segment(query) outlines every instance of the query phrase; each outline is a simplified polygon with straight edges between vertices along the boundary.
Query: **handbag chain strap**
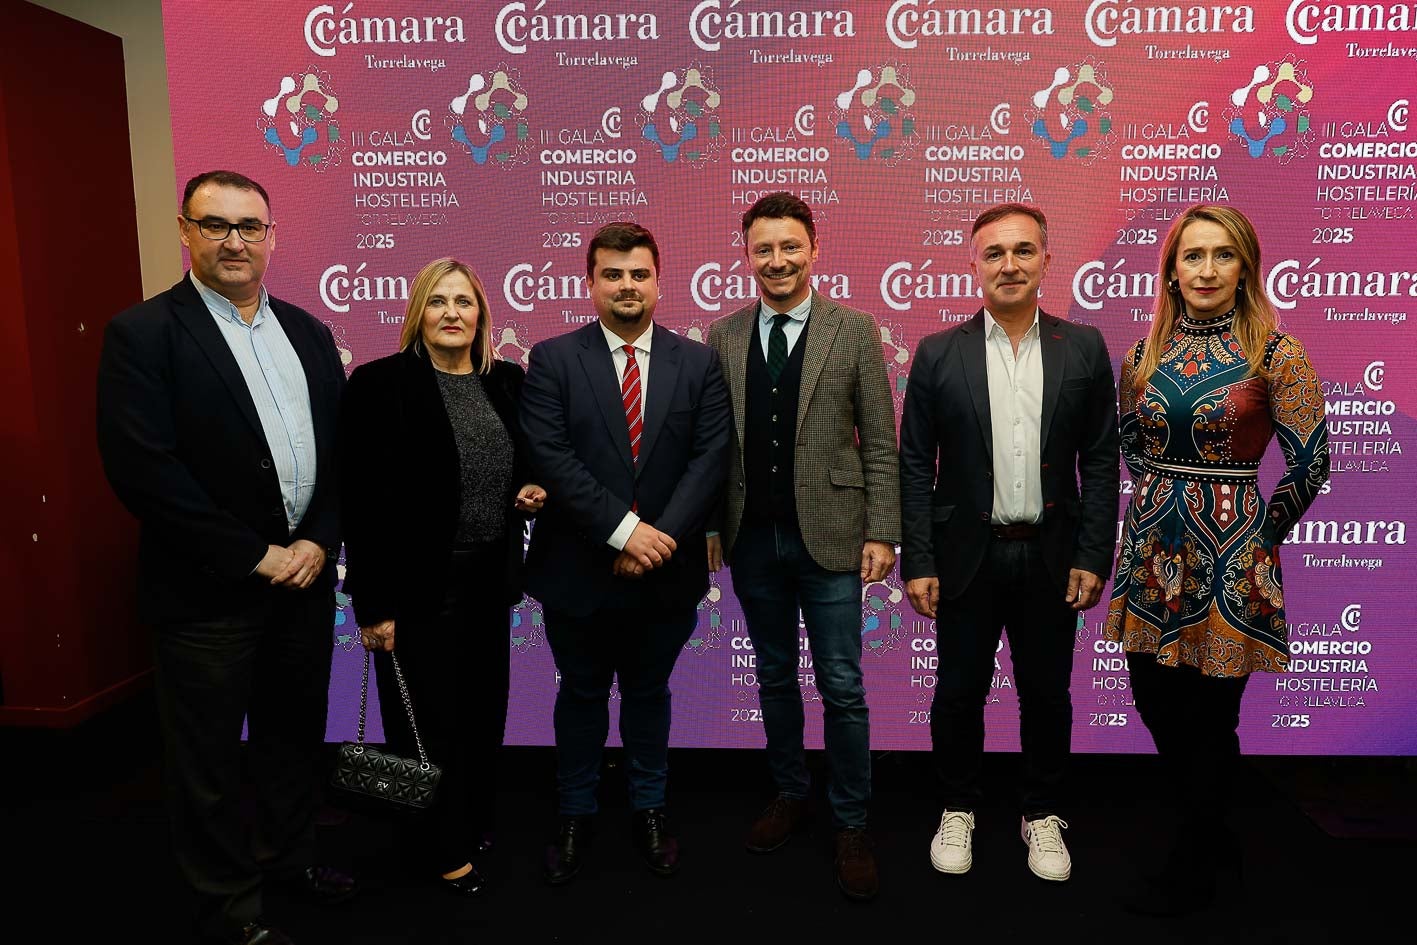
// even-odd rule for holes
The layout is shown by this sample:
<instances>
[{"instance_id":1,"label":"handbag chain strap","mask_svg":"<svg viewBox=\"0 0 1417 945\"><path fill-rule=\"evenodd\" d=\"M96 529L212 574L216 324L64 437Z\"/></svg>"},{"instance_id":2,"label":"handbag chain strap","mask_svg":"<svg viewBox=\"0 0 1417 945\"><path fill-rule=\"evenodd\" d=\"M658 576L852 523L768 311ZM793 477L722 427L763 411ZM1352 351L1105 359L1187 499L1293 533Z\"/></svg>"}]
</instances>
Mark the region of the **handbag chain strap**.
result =
<instances>
[{"instance_id":1,"label":"handbag chain strap","mask_svg":"<svg viewBox=\"0 0 1417 945\"><path fill-rule=\"evenodd\" d=\"M415 741L421 768L427 770L430 764L415 722L412 706L405 679L396 654L390 653L400 696ZM361 747L365 740L369 675L372 652L366 649L361 682L361 697L358 723L357 742Z\"/></svg>"}]
</instances>

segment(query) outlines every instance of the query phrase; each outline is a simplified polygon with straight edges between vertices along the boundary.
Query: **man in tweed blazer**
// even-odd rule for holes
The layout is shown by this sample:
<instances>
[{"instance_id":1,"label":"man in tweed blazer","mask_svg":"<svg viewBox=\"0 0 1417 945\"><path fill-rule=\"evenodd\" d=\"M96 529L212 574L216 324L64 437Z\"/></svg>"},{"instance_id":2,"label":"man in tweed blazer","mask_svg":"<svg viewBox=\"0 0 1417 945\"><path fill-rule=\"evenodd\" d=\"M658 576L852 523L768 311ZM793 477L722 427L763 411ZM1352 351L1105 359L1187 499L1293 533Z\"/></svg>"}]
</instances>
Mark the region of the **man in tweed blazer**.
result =
<instances>
[{"instance_id":1,"label":"man in tweed blazer","mask_svg":"<svg viewBox=\"0 0 1417 945\"><path fill-rule=\"evenodd\" d=\"M799 681L799 609L808 634L817 685L824 703L825 741L832 778L828 793L836 834L837 885L851 898L870 899L877 891L876 865L865 830L871 783L868 715L861 668L861 582L881 580L892 568L900 535L895 422L878 326L869 314L834 303L813 291L810 273L818 253L811 208L791 193L763 196L742 217L745 247L762 299L712 324L708 341L719 353L731 395L734 423L725 506L709 543L709 567L715 571L727 559L754 647L770 765L779 794L751 826L746 845L755 854L777 850L805 820L808 779L803 743L804 716Z\"/></svg>"}]
</instances>

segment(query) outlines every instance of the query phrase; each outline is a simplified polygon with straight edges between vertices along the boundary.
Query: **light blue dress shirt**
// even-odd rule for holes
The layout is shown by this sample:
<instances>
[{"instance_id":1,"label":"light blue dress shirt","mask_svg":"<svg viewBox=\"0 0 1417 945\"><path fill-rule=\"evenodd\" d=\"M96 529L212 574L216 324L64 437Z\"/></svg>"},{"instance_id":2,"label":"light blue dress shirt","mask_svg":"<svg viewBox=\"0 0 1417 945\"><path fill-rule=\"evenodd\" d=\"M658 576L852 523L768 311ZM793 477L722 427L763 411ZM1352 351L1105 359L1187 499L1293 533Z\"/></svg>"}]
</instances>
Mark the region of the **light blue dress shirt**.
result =
<instances>
[{"instance_id":1,"label":"light blue dress shirt","mask_svg":"<svg viewBox=\"0 0 1417 945\"><path fill-rule=\"evenodd\" d=\"M293 533L309 506L316 479L316 445L308 386L303 364L271 309L268 294L262 286L259 307L249 326L234 305L189 273L190 278L215 321L239 366L255 406L280 483L289 533Z\"/></svg>"}]
</instances>

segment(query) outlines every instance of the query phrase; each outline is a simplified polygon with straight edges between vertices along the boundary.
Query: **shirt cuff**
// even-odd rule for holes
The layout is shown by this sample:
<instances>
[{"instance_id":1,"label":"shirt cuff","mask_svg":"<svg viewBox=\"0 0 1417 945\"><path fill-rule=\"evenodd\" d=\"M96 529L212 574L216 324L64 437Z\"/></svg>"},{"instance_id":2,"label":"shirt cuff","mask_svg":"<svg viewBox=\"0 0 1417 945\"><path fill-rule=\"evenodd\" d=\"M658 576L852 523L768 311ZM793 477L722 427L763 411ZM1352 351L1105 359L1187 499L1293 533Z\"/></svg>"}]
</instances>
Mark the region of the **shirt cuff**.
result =
<instances>
[{"instance_id":1,"label":"shirt cuff","mask_svg":"<svg viewBox=\"0 0 1417 945\"><path fill-rule=\"evenodd\" d=\"M623 551L626 543L640 520L636 513L632 511L627 513L625 517L606 542L617 551Z\"/></svg>"}]
</instances>

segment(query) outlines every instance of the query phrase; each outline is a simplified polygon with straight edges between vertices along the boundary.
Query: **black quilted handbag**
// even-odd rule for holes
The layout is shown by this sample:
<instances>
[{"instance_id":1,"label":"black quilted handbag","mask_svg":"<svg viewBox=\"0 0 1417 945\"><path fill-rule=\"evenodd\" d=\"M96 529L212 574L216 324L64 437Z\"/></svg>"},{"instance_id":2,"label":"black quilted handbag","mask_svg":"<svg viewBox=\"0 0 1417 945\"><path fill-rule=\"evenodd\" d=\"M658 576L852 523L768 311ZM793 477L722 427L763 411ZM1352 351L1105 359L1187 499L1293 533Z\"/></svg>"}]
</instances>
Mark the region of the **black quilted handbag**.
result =
<instances>
[{"instance_id":1,"label":"black quilted handbag","mask_svg":"<svg viewBox=\"0 0 1417 945\"><path fill-rule=\"evenodd\" d=\"M376 749L365 743L365 736L370 660L372 655L366 650L362 680L357 741L341 743L330 782L340 799L350 806L369 807L394 812L403 812L425 809L431 804L441 777L441 769L429 761L417 729L407 687L396 656L391 657L400 695L417 748L419 758L411 759Z\"/></svg>"}]
</instances>

